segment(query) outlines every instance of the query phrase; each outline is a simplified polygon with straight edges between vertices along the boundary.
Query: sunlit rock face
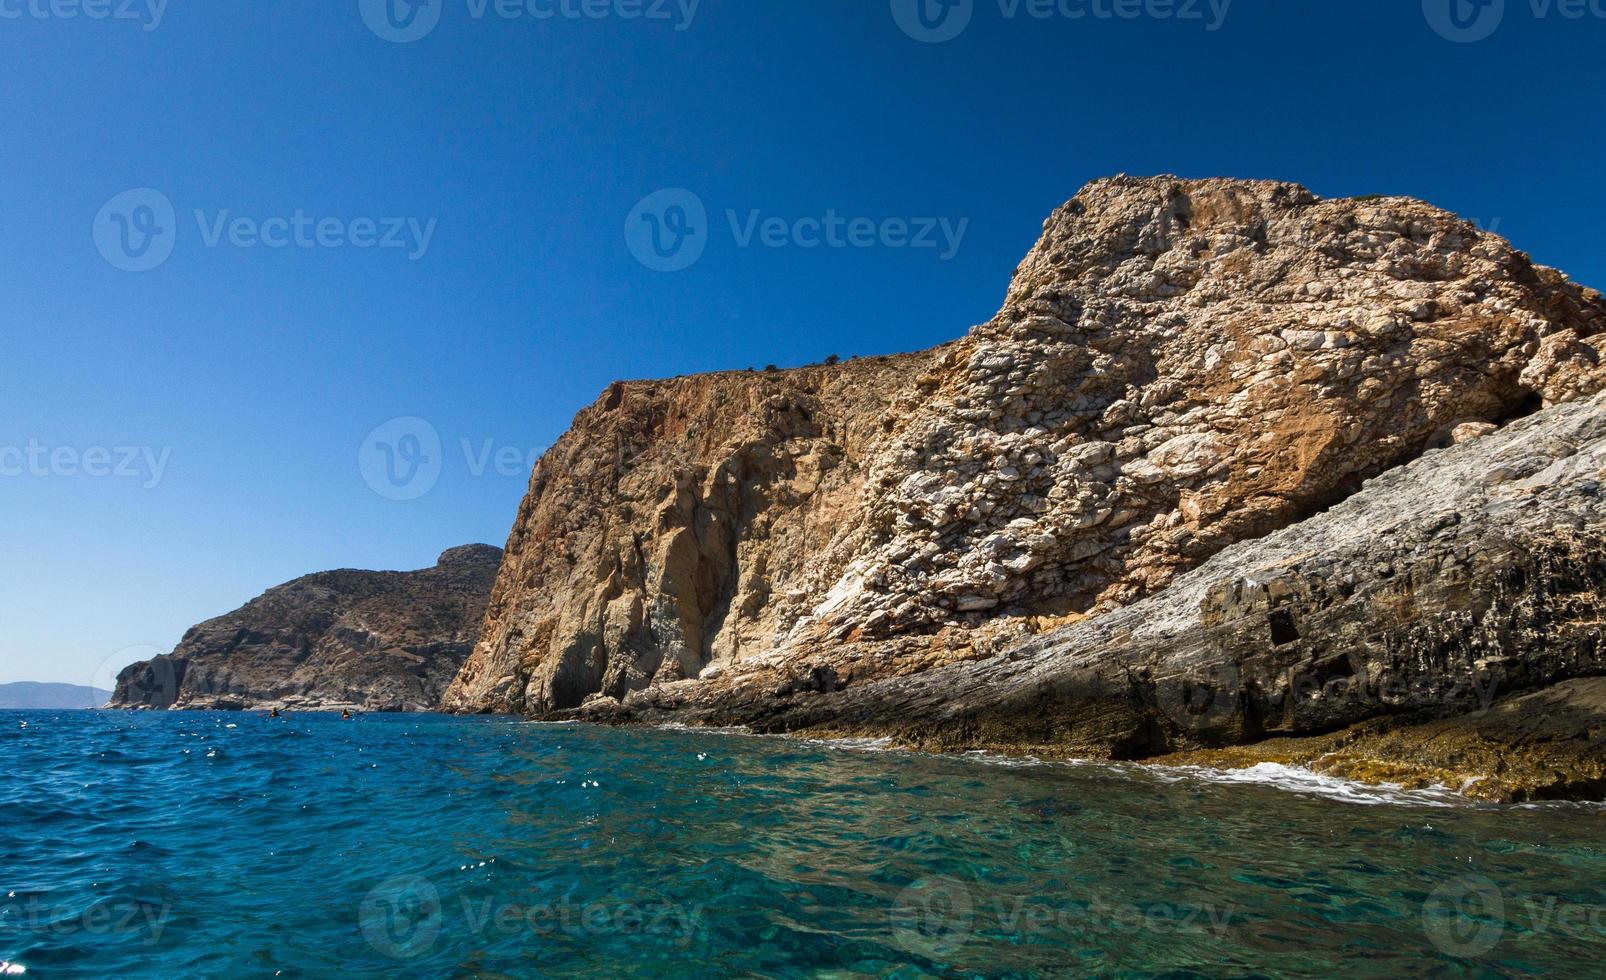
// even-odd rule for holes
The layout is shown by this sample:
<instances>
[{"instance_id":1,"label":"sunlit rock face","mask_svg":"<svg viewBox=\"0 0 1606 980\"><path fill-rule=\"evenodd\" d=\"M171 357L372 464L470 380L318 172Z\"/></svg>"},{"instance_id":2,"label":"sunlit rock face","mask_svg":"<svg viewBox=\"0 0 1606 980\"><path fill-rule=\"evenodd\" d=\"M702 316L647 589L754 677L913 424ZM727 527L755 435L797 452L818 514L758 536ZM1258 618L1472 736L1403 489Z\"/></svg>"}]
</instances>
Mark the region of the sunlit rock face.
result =
<instances>
[{"instance_id":1,"label":"sunlit rock face","mask_svg":"<svg viewBox=\"0 0 1606 980\"><path fill-rule=\"evenodd\" d=\"M1407 198L1323 200L1296 184L1122 177L1094 182L1054 214L1014 277L999 315L954 342L925 352L775 372L731 373L612 385L537 466L511 535L479 644L445 698L451 710L545 713L646 693L710 698L736 684L769 688L776 697L811 696L988 657L1048 629L1106 615L1157 593L1226 547L1287 527L1352 496L1365 481L1440 447L1477 439L1541 408L1592 395L1602 386L1603 300L1456 216Z\"/></svg>"}]
</instances>

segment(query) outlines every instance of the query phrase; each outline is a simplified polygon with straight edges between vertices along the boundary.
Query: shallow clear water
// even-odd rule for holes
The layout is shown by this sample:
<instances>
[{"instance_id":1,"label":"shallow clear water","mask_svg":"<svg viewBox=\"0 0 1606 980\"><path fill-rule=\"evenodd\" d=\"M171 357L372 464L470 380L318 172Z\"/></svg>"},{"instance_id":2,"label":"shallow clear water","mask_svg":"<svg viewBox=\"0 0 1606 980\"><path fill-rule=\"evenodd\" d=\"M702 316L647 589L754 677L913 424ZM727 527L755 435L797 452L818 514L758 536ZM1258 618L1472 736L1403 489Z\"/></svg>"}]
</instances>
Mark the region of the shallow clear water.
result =
<instances>
[{"instance_id":1,"label":"shallow clear water","mask_svg":"<svg viewBox=\"0 0 1606 980\"><path fill-rule=\"evenodd\" d=\"M1143 974L1189 971L1210 975L1597 975L1606 956L1606 844L1598 807L1480 808L1426 797L1328 796L1128 767L1005 764L723 734L616 730L423 716L339 718L0 712L0 959L37 976L317 975L848 976Z\"/></svg>"}]
</instances>

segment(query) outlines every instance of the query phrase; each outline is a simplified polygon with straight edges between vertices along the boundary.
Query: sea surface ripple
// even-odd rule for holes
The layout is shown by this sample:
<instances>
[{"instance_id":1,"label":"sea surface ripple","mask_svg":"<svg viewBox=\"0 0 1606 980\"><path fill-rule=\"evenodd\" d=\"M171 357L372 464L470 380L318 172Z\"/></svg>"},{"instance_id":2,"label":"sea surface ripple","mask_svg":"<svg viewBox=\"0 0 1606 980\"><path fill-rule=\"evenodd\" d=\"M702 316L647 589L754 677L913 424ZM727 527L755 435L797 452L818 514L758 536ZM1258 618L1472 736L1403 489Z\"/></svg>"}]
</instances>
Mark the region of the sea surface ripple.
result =
<instances>
[{"instance_id":1,"label":"sea surface ripple","mask_svg":"<svg viewBox=\"0 0 1606 980\"><path fill-rule=\"evenodd\" d=\"M1606 846L1600 807L1479 807L1431 794L1383 794L1267 772L1231 781L1180 770L947 758L824 743L691 731L623 730L428 716L357 717L8 711L0 717L0 974L34 977L305 976L859 977L1124 975L1595 975L1606 958Z\"/></svg>"}]
</instances>

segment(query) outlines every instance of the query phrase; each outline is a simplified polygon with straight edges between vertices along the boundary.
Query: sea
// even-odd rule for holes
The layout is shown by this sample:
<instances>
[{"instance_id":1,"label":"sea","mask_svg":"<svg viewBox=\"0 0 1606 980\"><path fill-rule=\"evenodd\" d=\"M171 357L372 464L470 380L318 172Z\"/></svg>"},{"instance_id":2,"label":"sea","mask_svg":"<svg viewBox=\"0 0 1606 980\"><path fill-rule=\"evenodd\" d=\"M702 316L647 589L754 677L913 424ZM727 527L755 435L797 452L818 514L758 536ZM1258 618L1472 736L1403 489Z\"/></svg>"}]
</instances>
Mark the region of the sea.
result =
<instances>
[{"instance_id":1,"label":"sea","mask_svg":"<svg viewBox=\"0 0 1606 980\"><path fill-rule=\"evenodd\" d=\"M0 711L0 975L36 977L891 977L1602 976L1606 947L1606 809L1588 804L1479 805L1445 792L1364 788L1270 765L1238 773L908 753L876 742L825 742L728 732L551 725L504 718L153 713Z\"/></svg>"}]
</instances>

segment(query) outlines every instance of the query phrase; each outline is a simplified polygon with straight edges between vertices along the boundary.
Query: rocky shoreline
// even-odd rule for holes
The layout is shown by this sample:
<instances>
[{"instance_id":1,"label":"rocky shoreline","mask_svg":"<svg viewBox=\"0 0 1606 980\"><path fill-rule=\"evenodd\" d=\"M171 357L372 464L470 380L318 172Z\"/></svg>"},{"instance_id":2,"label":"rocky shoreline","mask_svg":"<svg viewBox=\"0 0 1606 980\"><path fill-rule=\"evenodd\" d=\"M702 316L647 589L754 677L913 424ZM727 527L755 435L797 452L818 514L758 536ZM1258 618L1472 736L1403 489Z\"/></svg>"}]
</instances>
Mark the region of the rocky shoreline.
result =
<instances>
[{"instance_id":1,"label":"rocky shoreline","mask_svg":"<svg viewBox=\"0 0 1606 980\"><path fill-rule=\"evenodd\" d=\"M851 674L823 662L791 676L760 669L723 678L658 686L554 716L599 720L741 725L760 731L885 736L915 748L1224 765L1282 761L1372 781L1443 784L1491 799L1601 797L1606 791L1606 661L1602 638L1606 583L1606 394L1550 409L1383 475L1331 510L1274 534L1230 548L1153 597L1108 614L1034 637L988 657L903 677L854 684Z\"/></svg>"},{"instance_id":2,"label":"rocky shoreline","mask_svg":"<svg viewBox=\"0 0 1606 980\"><path fill-rule=\"evenodd\" d=\"M1363 781L1446 787L1491 800L1606 797L1606 501L1606 299L1456 216L1408 198L1323 199L1294 183L1121 177L1093 182L1050 217L993 319L946 344L911 354L611 385L536 465L503 553L474 548L475 571L450 578L448 607L385 599L373 617L368 579L313 584L314 603L264 601L196 629L172 656L126 672L118 701L157 707L426 708L617 724L740 726L762 733L889 738L913 749L1223 766L1278 762Z\"/></svg>"},{"instance_id":3,"label":"rocky shoreline","mask_svg":"<svg viewBox=\"0 0 1606 980\"><path fill-rule=\"evenodd\" d=\"M1122 177L1093 183L1049 220L996 317L958 341L917 354L761 374L728 374L614 385L538 465L511 536L480 643L445 698L447 710L600 721L742 726L761 732L884 736L918 749L1232 764L1278 759L1383 781L1444 783L1487 798L1600 797L1605 790L1598 690L1584 681L1606 673L1600 638L1605 516L1599 503L1606 319L1602 298L1458 218L1411 199L1324 200L1291 183Z\"/></svg>"}]
</instances>

